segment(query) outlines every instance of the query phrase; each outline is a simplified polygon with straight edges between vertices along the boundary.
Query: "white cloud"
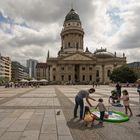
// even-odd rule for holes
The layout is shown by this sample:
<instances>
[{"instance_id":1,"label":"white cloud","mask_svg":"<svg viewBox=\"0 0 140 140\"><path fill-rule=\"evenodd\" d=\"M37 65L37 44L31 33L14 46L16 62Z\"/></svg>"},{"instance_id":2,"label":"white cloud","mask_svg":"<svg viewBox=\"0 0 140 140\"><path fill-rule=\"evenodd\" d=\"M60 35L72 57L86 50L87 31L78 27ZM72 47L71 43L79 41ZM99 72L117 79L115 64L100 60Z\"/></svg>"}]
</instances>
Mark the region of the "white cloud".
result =
<instances>
[{"instance_id":1,"label":"white cloud","mask_svg":"<svg viewBox=\"0 0 140 140\"><path fill-rule=\"evenodd\" d=\"M60 34L63 24L64 19L66 15L69 11L71 2L68 0L41 0L29 0L26 2L22 0L0 0L0 15L6 20L0 19L0 51L5 54L11 56L13 60L18 60L22 62L29 58L34 58L40 61L44 61L46 59L47 51L50 50L50 55L56 56L61 44ZM139 26L140 22L140 4L139 0L96 0L88 1L82 0L78 0L73 2L74 8L78 13L80 17L85 33L85 39L84 37L85 47L88 46L92 52L98 47L106 47L110 51L115 52L113 51L119 52L116 54L121 54L125 51L128 61L139 61L140 57L138 54L134 56L135 52L140 46L140 40L139 42L140 34L140 30Z\"/></svg>"}]
</instances>

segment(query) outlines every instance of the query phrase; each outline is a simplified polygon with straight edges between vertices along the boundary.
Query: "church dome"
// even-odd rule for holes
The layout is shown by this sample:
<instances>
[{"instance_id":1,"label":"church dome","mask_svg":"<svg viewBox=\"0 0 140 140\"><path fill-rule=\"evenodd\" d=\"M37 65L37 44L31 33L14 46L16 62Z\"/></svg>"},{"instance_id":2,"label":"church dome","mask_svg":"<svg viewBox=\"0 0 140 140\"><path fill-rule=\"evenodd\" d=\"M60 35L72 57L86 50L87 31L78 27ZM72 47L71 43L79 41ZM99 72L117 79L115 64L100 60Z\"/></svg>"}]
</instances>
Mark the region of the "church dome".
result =
<instances>
[{"instance_id":1,"label":"church dome","mask_svg":"<svg viewBox=\"0 0 140 140\"><path fill-rule=\"evenodd\" d=\"M98 58L113 58L114 56L111 52L107 52L107 51L108 50L104 49L100 48L102 49L98 49L94 52L94 56Z\"/></svg>"},{"instance_id":2,"label":"church dome","mask_svg":"<svg viewBox=\"0 0 140 140\"><path fill-rule=\"evenodd\" d=\"M71 9L69 13L66 15L65 20L65 21L74 20L79 20L80 21L79 15L76 13L74 9Z\"/></svg>"}]
</instances>

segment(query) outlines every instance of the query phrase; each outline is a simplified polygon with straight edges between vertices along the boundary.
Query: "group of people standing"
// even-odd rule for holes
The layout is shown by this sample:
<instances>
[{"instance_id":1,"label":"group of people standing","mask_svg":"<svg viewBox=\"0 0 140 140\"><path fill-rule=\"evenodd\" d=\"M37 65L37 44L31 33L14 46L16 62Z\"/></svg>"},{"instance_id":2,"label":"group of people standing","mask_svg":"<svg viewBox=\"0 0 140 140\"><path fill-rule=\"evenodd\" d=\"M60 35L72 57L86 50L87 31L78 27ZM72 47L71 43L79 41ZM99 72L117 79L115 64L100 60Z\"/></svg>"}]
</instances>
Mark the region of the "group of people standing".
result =
<instances>
[{"instance_id":1,"label":"group of people standing","mask_svg":"<svg viewBox=\"0 0 140 140\"><path fill-rule=\"evenodd\" d=\"M84 98L85 98L89 106L92 107L92 105L89 100L89 99L95 101L97 101L91 97L90 94L94 93L95 91L95 89L93 88L88 89L90 90L80 90L77 94L75 98L75 103L74 114L74 118L75 118L79 117L77 115L77 110L79 105L80 107L80 120L83 120L83 118L86 122L87 116L91 116L90 118L88 117L88 121L89 119L92 123L94 121L95 117L90 111L90 108L87 106L86 105L84 110ZM103 125L103 120L105 112L106 111L107 111L103 103L103 99L101 97L98 101L98 103L96 107L94 108L98 108L100 112L100 120L99 124L102 125Z\"/></svg>"},{"instance_id":2,"label":"group of people standing","mask_svg":"<svg viewBox=\"0 0 140 140\"><path fill-rule=\"evenodd\" d=\"M88 117L89 120L94 121L96 116L93 115L90 111L90 107L93 107L89 100L96 101L96 100L89 95L92 94L95 92L95 89L93 88L88 89L90 90L80 90L75 97L75 101L74 114L74 118L75 118L79 117L77 115L77 110L79 105L80 107L80 118L78 119L82 120L86 120L89 115L92 117L90 118ZM128 114L128 110L130 112L129 117L133 116L132 110L131 110L129 102L129 94L127 90L125 90L121 91L122 86L121 88L120 82L116 84L116 89L118 96L118 101L122 100L123 101L123 105L125 108L125 113ZM95 108L95 109L99 108L98 109L100 113L100 119L99 124L103 125L103 120L105 116L105 113L107 110L104 104L103 105L103 100L104 99L100 98L98 99L98 103ZM85 98L87 103L88 103L89 106L84 106L84 98ZM140 96L140 83L138 86L138 90L137 90ZM120 94L123 93L123 95Z\"/></svg>"}]
</instances>

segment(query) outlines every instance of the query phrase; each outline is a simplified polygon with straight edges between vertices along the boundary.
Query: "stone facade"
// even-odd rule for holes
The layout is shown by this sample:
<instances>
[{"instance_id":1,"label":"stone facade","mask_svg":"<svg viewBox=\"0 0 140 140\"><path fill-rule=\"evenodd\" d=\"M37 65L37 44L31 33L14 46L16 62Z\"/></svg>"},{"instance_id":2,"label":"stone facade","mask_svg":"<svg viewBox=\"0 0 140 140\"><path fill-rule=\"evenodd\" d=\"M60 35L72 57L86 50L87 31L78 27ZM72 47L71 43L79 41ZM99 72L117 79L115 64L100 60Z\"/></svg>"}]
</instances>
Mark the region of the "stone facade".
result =
<instances>
[{"instance_id":1,"label":"stone facade","mask_svg":"<svg viewBox=\"0 0 140 140\"><path fill-rule=\"evenodd\" d=\"M26 67L22 65L18 62L16 61L12 61L12 66L11 64L12 68L12 79L11 77L12 81L19 81L23 79L28 79L29 77L28 71L27 67Z\"/></svg>"},{"instance_id":2,"label":"stone facade","mask_svg":"<svg viewBox=\"0 0 140 140\"><path fill-rule=\"evenodd\" d=\"M50 81L54 81L61 84L68 83L72 83L76 84L80 83L87 84L91 83L94 81L102 83L106 83L110 82L109 76L115 67L118 67L124 64L126 64L126 58L124 54L123 53L123 57L117 57L115 52L114 54L113 54L102 48L97 50L93 53L88 50L88 48L84 51L83 41L84 37L84 31L78 14L72 9L71 9L69 13L66 15L63 27L61 34L61 48L59 52L57 57L48 57L47 62L48 76L48 80Z\"/></svg>"},{"instance_id":3,"label":"stone facade","mask_svg":"<svg viewBox=\"0 0 140 140\"><path fill-rule=\"evenodd\" d=\"M4 81L11 81L11 59L9 57L5 57L0 55L0 78Z\"/></svg>"},{"instance_id":4,"label":"stone facade","mask_svg":"<svg viewBox=\"0 0 140 140\"><path fill-rule=\"evenodd\" d=\"M37 80L48 79L48 76L47 78L48 74L47 67L47 63L37 63L36 68L36 72Z\"/></svg>"}]
</instances>

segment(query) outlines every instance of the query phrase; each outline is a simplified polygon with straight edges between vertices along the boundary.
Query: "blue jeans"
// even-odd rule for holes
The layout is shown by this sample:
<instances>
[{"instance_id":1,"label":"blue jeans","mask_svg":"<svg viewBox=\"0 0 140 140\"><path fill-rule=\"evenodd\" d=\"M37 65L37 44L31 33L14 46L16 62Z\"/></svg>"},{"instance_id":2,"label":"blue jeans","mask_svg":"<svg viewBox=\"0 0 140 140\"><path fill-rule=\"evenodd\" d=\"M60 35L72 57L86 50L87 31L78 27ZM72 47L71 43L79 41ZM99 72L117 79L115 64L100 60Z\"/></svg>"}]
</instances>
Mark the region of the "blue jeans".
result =
<instances>
[{"instance_id":1,"label":"blue jeans","mask_svg":"<svg viewBox=\"0 0 140 140\"><path fill-rule=\"evenodd\" d=\"M80 107L80 118L81 120L83 116L84 104L83 99L79 98L81 97L76 96L75 99L75 104L74 113L74 117L77 117L77 111L79 105Z\"/></svg>"}]
</instances>

